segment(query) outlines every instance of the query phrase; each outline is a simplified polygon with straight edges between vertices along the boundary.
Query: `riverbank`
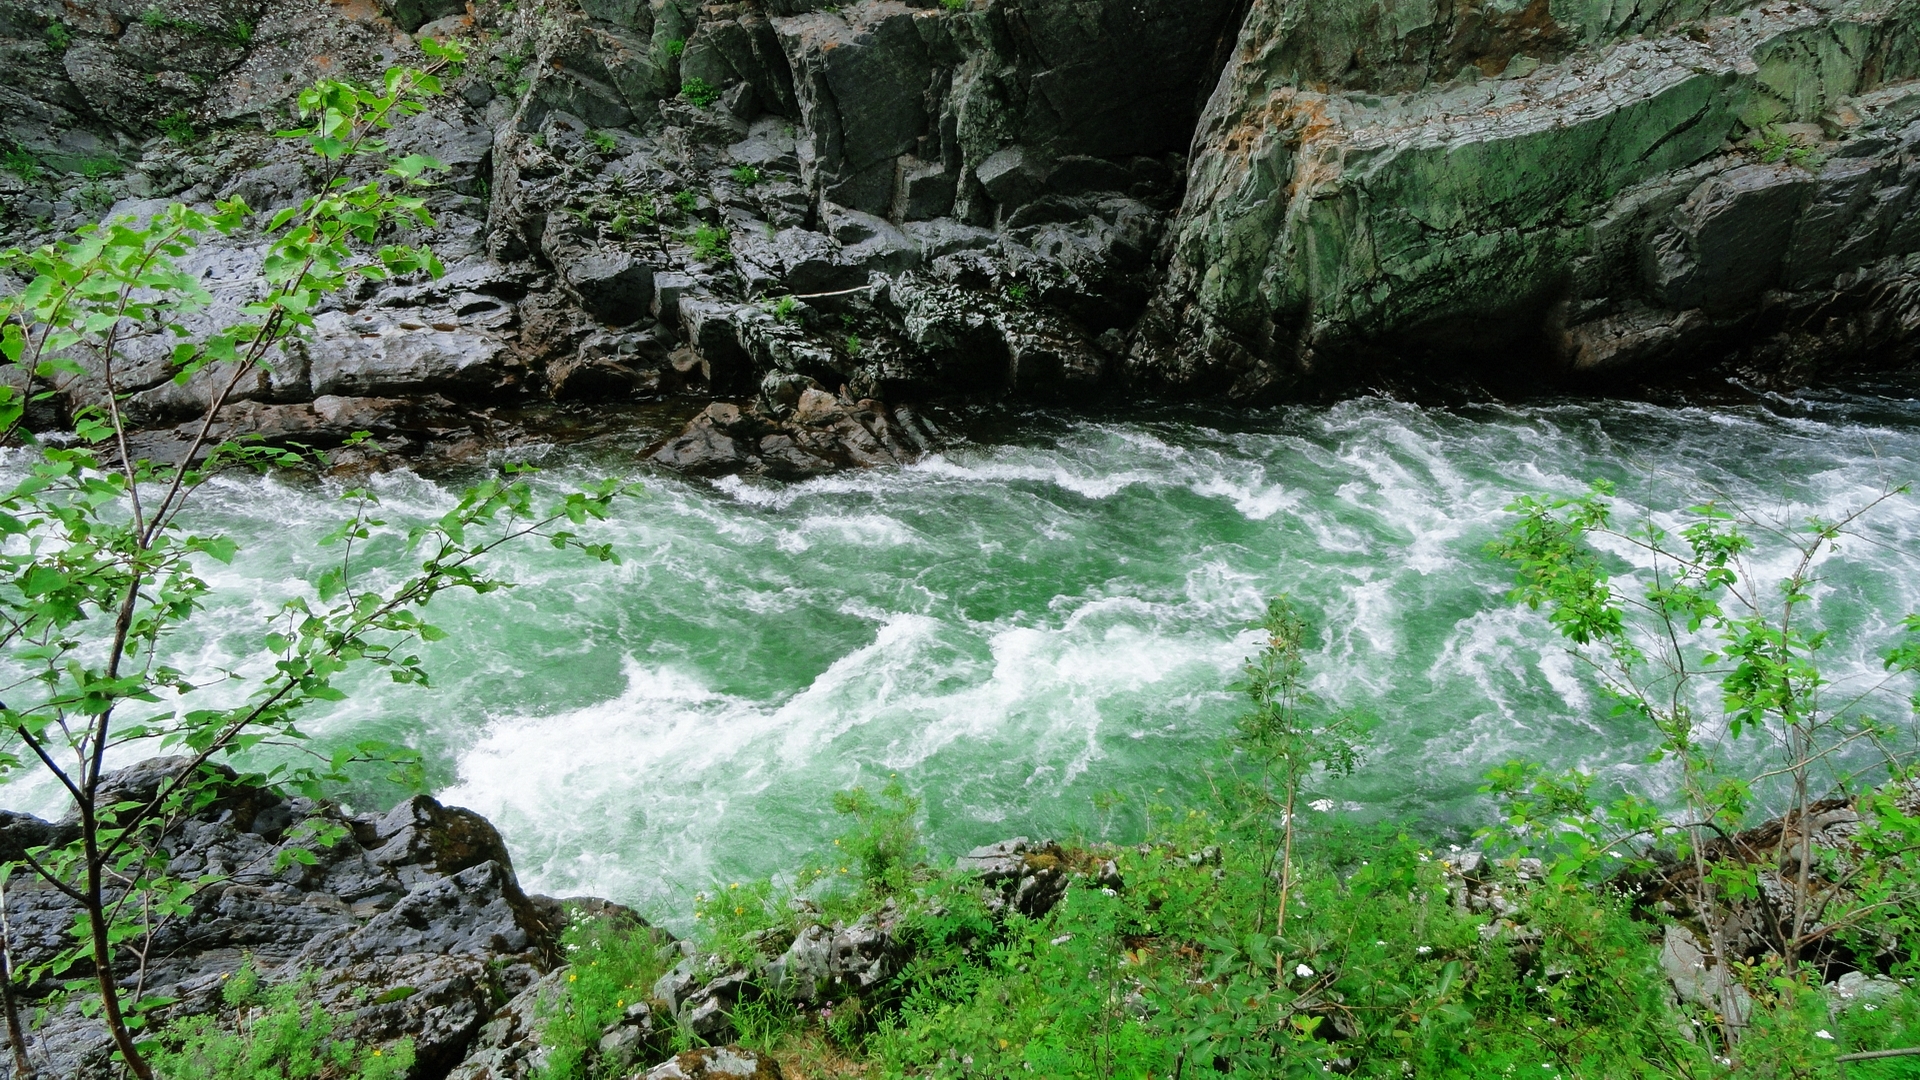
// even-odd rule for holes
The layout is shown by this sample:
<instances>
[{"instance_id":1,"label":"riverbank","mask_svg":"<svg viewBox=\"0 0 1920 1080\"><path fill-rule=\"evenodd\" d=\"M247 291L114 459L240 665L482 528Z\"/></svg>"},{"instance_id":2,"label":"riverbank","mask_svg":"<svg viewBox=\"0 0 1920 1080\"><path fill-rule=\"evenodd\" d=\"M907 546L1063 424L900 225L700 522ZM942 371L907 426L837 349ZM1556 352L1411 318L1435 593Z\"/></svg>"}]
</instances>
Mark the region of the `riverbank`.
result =
<instances>
[{"instance_id":1,"label":"riverbank","mask_svg":"<svg viewBox=\"0 0 1920 1080\"><path fill-rule=\"evenodd\" d=\"M757 1076L1165 1076L1194 1068L1263 1075L1330 1071L1357 1076L1492 1076L1520 1066L1544 1076L1825 1076L1839 1054L1904 1047L1920 1035L1920 994L1910 987L1904 916L1868 923L1803 975L1771 970L1759 949L1734 968L1704 960L1698 918L1644 873L1599 884L1559 879L1552 861L1430 848L1394 828L1358 826L1332 811L1305 814L1282 921L1271 836L1233 816L1235 804L1157 807L1151 839L1136 845L1074 845L1014 838L950 859L928 859L916 836L918 804L899 786L838 800L847 831L823 852L773 879L715 884L695 903L695 932L680 940L617 904L524 895L497 834L482 817L417 796L385 814L356 815L236 783L214 805L175 826L168 847L176 873L211 875L129 978L154 997L157 1046L175 1043L193 1015L265 1039L266 996L236 996L231 979L300 985L299 1009L324 1008L339 1042L413 1054L412 1080L657 1080L732 1067ZM113 1076L105 1034L49 981L21 988L30 1022L29 1057L45 1077ZM48 887L17 874L6 895L14 964L28 970L58 945L72 916ZM1920 792L1896 786L1885 800L1823 808L1815 844L1844 862L1886 813L1920 813ZM319 822L348 828L313 864L275 868L274 855ZM58 838L60 827L11 813L0 830L6 855ZM109 784L135 798L173 767L159 759L114 775ZM1741 1067L1730 1073L1717 1040L1736 1001ZM1848 1077L1901 1075L1897 1063L1852 1066ZM701 1045L730 1046L735 1065L698 1052ZM1743 834L1759 849L1778 821Z\"/></svg>"}]
</instances>

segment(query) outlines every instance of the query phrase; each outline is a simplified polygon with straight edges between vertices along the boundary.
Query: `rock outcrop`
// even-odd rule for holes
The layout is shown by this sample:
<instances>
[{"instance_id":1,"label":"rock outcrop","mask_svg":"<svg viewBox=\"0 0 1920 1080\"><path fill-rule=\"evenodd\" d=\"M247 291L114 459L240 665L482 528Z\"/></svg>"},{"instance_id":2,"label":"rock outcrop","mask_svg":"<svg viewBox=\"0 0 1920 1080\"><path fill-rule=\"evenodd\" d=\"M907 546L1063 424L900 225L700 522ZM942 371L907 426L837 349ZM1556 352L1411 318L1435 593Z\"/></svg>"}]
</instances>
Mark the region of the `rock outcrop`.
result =
<instances>
[{"instance_id":1,"label":"rock outcrop","mask_svg":"<svg viewBox=\"0 0 1920 1080\"><path fill-rule=\"evenodd\" d=\"M1920 323L1920 238L1912 211L1920 186L1920 8L1910 1L1672 5L1651 14L1593 4L1433 5L1425 0L1256 2L1195 139L1189 190L1169 247L1168 279L1131 351L1136 368L1148 382L1187 390L1266 395L1353 369L1436 364L1470 372L1504 361L1535 380L1555 374L1648 376L1729 359L1762 374L1804 374L1811 366L1889 364L1911 359Z\"/></svg>"},{"instance_id":2,"label":"rock outcrop","mask_svg":"<svg viewBox=\"0 0 1920 1080\"><path fill-rule=\"evenodd\" d=\"M557 936L565 921L561 903L522 893L500 835L482 817L421 795L385 813L350 815L333 806L237 783L206 809L175 825L164 839L169 874L183 881L212 880L189 898L190 914L163 922L148 945L145 964L126 968L149 996L176 999L161 1012L164 1019L220 1011L224 981L247 964L270 981L312 977L317 1001L349 1017L345 1033L366 1044L413 1038L421 1076L442 1076L464 1059L499 1003L534 987L559 961ZM15 966L29 969L66 947L76 909L66 897L33 875L21 873L6 890L9 935ZM118 1075L108 1062L111 1045L99 1020L57 1004L30 1036L32 1059L45 1075L80 1078ZM153 759L105 778L102 800L148 798L184 759ZM0 825L0 844L13 853L57 840L72 827L9 812ZM314 830L332 825L343 833L331 846L313 843ZM25 988L29 1004L59 989L51 982ZM296 846L315 857L279 866L281 853Z\"/></svg>"},{"instance_id":3,"label":"rock outcrop","mask_svg":"<svg viewBox=\"0 0 1920 1080\"><path fill-rule=\"evenodd\" d=\"M390 143L450 165L422 230L452 270L444 280L373 286L333 300L308 340L237 391L221 429L326 447L364 429L397 450L490 437L487 407L550 400L574 409L673 393L740 403L770 381L812 380L864 415L945 396L1080 401L1118 389L1263 398L1374 379L1507 376L1523 390L1575 379L1638 380L1713 366L1778 378L1911 361L1920 337L1920 0L1688 3L1647 11L1574 2L1438 4L1435 0L885 0L552 0L515 4L393 0L373 5L28 0L0 14L0 232L35 243L102 216L238 195L260 209L286 205L313 182L298 149L274 138L298 89L319 72L369 78L429 36L465 41L473 59L430 110L397 126ZM786 474L902 459L870 422L813 433L776 426L659 461ZM162 433L205 407L211 378L173 383L162 337L133 340L115 381L136 424ZM223 287L203 324L246 301L259 241L235 235L193 253L191 268ZM94 369L64 379L34 422L52 428L107 390ZM699 418L686 437L718 443Z\"/></svg>"}]
</instances>

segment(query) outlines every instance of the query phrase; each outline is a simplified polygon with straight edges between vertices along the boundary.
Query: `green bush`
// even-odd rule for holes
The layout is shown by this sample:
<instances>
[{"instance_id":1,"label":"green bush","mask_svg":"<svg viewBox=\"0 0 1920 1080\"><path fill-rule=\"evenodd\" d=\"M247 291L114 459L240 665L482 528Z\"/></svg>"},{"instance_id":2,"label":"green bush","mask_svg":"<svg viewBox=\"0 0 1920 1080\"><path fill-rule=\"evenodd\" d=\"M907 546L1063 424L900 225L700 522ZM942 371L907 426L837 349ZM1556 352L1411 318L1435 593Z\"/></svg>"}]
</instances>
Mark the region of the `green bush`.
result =
<instances>
[{"instance_id":1,"label":"green bush","mask_svg":"<svg viewBox=\"0 0 1920 1080\"><path fill-rule=\"evenodd\" d=\"M733 179L744 187L752 187L761 182L762 177L758 169L750 165L742 165L734 168L731 172Z\"/></svg>"},{"instance_id":2,"label":"green bush","mask_svg":"<svg viewBox=\"0 0 1920 1080\"><path fill-rule=\"evenodd\" d=\"M684 81L681 86L680 95L697 107L704 108L719 98L721 91L703 79L696 77Z\"/></svg>"},{"instance_id":3,"label":"green bush","mask_svg":"<svg viewBox=\"0 0 1920 1080\"><path fill-rule=\"evenodd\" d=\"M896 775L875 795L858 786L836 794L832 800L836 813L853 818L853 827L834 842L839 858L850 860L864 888L877 898L905 890L910 870L924 859L924 849L920 846L917 819L923 803L908 792Z\"/></svg>"},{"instance_id":4,"label":"green bush","mask_svg":"<svg viewBox=\"0 0 1920 1080\"><path fill-rule=\"evenodd\" d=\"M154 1054L151 1062L158 1076L170 1080L407 1080L416 1059L411 1039L385 1046L365 1047L339 1034L341 1020L312 1000L308 982L263 986L250 964L242 967L223 987L223 1002L234 1010L232 1020L207 1016L189 1018L166 1028L161 1037L165 1047Z\"/></svg>"}]
</instances>

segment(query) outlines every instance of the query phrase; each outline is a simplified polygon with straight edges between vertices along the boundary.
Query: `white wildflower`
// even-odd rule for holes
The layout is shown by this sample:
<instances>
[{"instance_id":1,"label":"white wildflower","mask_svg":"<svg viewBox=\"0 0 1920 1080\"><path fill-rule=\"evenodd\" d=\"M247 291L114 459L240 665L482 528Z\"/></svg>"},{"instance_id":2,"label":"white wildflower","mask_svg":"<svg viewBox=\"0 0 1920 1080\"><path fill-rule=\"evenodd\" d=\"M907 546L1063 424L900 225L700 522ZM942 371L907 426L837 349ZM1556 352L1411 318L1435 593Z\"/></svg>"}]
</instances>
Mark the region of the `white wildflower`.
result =
<instances>
[{"instance_id":1,"label":"white wildflower","mask_svg":"<svg viewBox=\"0 0 1920 1080\"><path fill-rule=\"evenodd\" d=\"M1830 1032L1824 1029L1821 1029L1814 1032L1814 1037L1828 1040L1832 1040L1834 1037Z\"/></svg>"},{"instance_id":2,"label":"white wildflower","mask_svg":"<svg viewBox=\"0 0 1920 1080\"><path fill-rule=\"evenodd\" d=\"M1295 970L1298 977L1303 978L1311 978L1314 974L1314 969L1303 963L1297 966Z\"/></svg>"},{"instance_id":3,"label":"white wildflower","mask_svg":"<svg viewBox=\"0 0 1920 1080\"><path fill-rule=\"evenodd\" d=\"M1423 945L1417 947L1415 951L1420 955L1427 955L1432 951L1431 947Z\"/></svg>"}]
</instances>

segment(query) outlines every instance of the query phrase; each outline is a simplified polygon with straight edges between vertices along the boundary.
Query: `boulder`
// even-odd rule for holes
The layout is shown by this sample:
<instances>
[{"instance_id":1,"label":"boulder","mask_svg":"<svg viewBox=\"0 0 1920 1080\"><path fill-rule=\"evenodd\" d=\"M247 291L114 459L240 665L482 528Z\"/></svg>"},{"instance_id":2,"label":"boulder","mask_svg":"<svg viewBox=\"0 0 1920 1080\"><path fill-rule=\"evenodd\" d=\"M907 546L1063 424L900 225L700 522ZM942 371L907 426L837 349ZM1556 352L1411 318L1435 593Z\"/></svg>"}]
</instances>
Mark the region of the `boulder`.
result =
<instances>
[{"instance_id":1,"label":"boulder","mask_svg":"<svg viewBox=\"0 0 1920 1080\"><path fill-rule=\"evenodd\" d=\"M741 1047L729 1046L701 1048L683 1053L643 1074L638 1080L781 1080L782 1074L776 1060Z\"/></svg>"}]
</instances>

